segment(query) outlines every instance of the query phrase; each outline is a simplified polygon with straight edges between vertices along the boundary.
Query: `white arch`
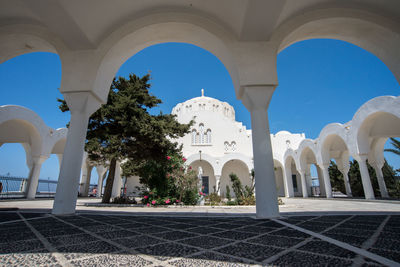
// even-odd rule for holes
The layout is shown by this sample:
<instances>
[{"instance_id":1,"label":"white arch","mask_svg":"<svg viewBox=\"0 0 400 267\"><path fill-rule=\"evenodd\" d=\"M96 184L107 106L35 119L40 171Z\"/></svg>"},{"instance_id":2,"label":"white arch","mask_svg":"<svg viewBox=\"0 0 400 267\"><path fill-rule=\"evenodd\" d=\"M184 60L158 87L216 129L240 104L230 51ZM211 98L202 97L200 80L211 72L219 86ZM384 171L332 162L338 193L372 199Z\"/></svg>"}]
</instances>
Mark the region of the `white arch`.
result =
<instances>
[{"instance_id":1,"label":"white arch","mask_svg":"<svg viewBox=\"0 0 400 267\"><path fill-rule=\"evenodd\" d=\"M0 132L1 143L25 143L29 144L32 155L38 156L42 154L43 150L43 144L49 132L48 128L40 117L36 113L31 110L21 106L11 105L7 105L3 106L0 106L0 127L4 128Z\"/></svg>"},{"instance_id":2,"label":"white arch","mask_svg":"<svg viewBox=\"0 0 400 267\"><path fill-rule=\"evenodd\" d=\"M343 8L338 6L335 8L325 8L321 7L294 17L281 25L273 34L272 39L276 44L279 52L294 43L304 40L316 38L323 38L343 40L358 46L372 53L383 61L388 67L400 84L400 53L398 49L400 45L400 26L398 22L377 14L358 8Z\"/></svg>"},{"instance_id":3,"label":"white arch","mask_svg":"<svg viewBox=\"0 0 400 267\"><path fill-rule=\"evenodd\" d=\"M34 23L17 23L0 27L0 64L12 58L23 54L35 52L49 52L59 54L61 58L62 52L66 50L66 47L59 37L44 27Z\"/></svg>"},{"instance_id":4,"label":"white arch","mask_svg":"<svg viewBox=\"0 0 400 267\"><path fill-rule=\"evenodd\" d=\"M253 168L253 163L251 158L240 153L228 153L230 154L226 154L221 158L220 159L219 165L221 166L221 171L226 163L232 160L238 160L244 163L248 169L249 173L250 173Z\"/></svg>"},{"instance_id":5,"label":"white arch","mask_svg":"<svg viewBox=\"0 0 400 267\"><path fill-rule=\"evenodd\" d=\"M203 153L202 152L201 157L202 162L203 160L209 163L213 169L215 175L220 175L220 168L218 168L218 164L216 162L216 158L213 157L205 153ZM189 166L190 165L194 162L196 161L200 161L200 153L195 153L197 154L193 154L187 157L186 164L187 165Z\"/></svg>"},{"instance_id":6,"label":"white arch","mask_svg":"<svg viewBox=\"0 0 400 267\"><path fill-rule=\"evenodd\" d=\"M325 126L320 133L317 144L318 162L325 164L329 164L331 158L330 151L330 144L335 141L331 138L339 138L339 140L342 140L346 147L343 151L347 150L351 154L355 154L348 150L352 147L349 143L348 138L348 129L349 127L339 123L332 123Z\"/></svg>"},{"instance_id":7,"label":"white arch","mask_svg":"<svg viewBox=\"0 0 400 267\"><path fill-rule=\"evenodd\" d=\"M349 133L349 138L352 142L353 150L358 154L367 154L369 153L372 140L370 131L374 124L379 123L379 128L385 129L388 133L382 133L382 137L398 136L400 133L400 125L397 123L393 123L392 119L400 119L400 97L388 96L380 96L372 99L361 106L357 111L353 117ZM379 116L386 116L386 118L376 121ZM390 116L389 120L385 119Z\"/></svg>"},{"instance_id":8,"label":"white arch","mask_svg":"<svg viewBox=\"0 0 400 267\"><path fill-rule=\"evenodd\" d=\"M299 165L300 165L298 170L300 170L305 171L307 168L306 155L307 151L311 151L312 152L314 157L315 157L315 164L318 164L317 159L318 161L317 154L318 156L317 150L316 141L311 139L306 139L302 140L298 147L297 152L299 159Z\"/></svg>"},{"instance_id":9,"label":"white arch","mask_svg":"<svg viewBox=\"0 0 400 267\"><path fill-rule=\"evenodd\" d=\"M103 41L100 46L103 55L99 63L93 88L98 96L102 99L106 99L108 94L109 88L113 78L120 67L126 60L140 51L150 46L161 43L176 42L193 44L206 50L213 54L224 64L230 75L237 93L239 89L239 80L238 71L236 67L228 45L231 41L233 36L220 26L210 21L198 16L191 15L180 13L175 13L163 12L165 13L149 15L128 23L114 32Z\"/></svg>"}]
</instances>

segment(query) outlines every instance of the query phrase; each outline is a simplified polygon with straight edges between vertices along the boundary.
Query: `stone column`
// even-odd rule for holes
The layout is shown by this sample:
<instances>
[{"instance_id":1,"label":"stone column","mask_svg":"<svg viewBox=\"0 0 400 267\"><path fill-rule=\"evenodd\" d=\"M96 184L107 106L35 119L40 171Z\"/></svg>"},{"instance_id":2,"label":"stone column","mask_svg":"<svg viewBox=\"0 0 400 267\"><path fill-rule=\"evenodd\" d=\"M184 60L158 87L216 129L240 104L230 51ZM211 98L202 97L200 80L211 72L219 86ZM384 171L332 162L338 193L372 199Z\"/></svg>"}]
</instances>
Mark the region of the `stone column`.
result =
<instances>
[{"instance_id":1,"label":"stone column","mask_svg":"<svg viewBox=\"0 0 400 267\"><path fill-rule=\"evenodd\" d=\"M328 198L332 198L332 191L330 179L329 172L328 167L329 169L329 164L322 164L318 166L321 168L323 177L323 181L324 181L326 197Z\"/></svg>"},{"instance_id":2,"label":"stone column","mask_svg":"<svg viewBox=\"0 0 400 267\"><path fill-rule=\"evenodd\" d=\"M67 139L64 151L62 163L59 176L57 189L54 201L52 213L58 215L75 213L76 204L78 192L79 181L84 149L84 144L86 136L88 120L91 114L99 108L101 104L91 92L72 92L63 94L71 112L71 116L70 125L68 130Z\"/></svg>"},{"instance_id":3,"label":"stone column","mask_svg":"<svg viewBox=\"0 0 400 267\"><path fill-rule=\"evenodd\" d=\"M380 191L382 199L383 198L389 198L389 196L386 185L384 179L382 169L384 163L378 162L380 163L376 162L370 165L372 165L372 166L375 170Z\"/></svg>"},{"instance_id":4,"label":"stone column","mask_svg":"<svg viewBox=\"0 0 400 267\"><path fill-rule=\"evenodd\" d=\"M256 218L265 218L278 217L279 215L278 202L274 169L273 158L268 118L268 108L270 100L275 89L275 85L267 85L263 86L245 86L242 101L251 114L252 135L255 178L256 200Z\"/></svg>"},{"instance_id":5,"label":"stone column","mask_svg":"<svg viewBox=\"0 0 400 267\"><path fill-rule=\"evenodd\" d=\"M365 198L368 199L375 199L374 193L371 182L366 161L367 159L367 155L359 155L355 157L354 157L357 161L358 162L361 175L364 192Z\"/></svg>"},{"instance_id":6,"label":"stone column","mask_svg":"<svg viewBox=\"0 0 400 267\"><path fill-rule=\"evenodd\" d=\"M303 198L307 198L308 196L307 181L306 183L305 171L299 170L297 171L300 173L301 179L302 190Z\"/></svg>"},{"instance_id":7,"label":"stone column","mask_svg":"<svg viewBox=\"0 0 400 267\"><path fill-rule=\"evenodd\" d=\"M346 168L342 168L338 170L342 173L344 179L344 183L346 192L346 194L348 197L352 197L352 193L350 184L348 175L349 169L349 168L344 167Z\"/></svg>"},{"instance_id":8,"label":"stone column","mask_svg":"<svg viewBox=\"0 0 400 267\"><path fill-rule=\"evenodd\" d=\"M104 177L108 169L103 166L96 166L96 169L98 176L97 190L96 197L100 198L102 194L103 185Z\"/></svg>"},{"instance_id":9,"label":"stone column","mask_svg":"<svg viewBox=\"0 0 400 267\"><path fill-rule=\"evenodd\" d=\"M114 180L112 190L111 198L119 197L121 193L122 180L121 177L121 171L120 162L118 161L117 160L116 165Z\"/></svg>"},{"instance_id":10,"label":"stone column","mask_svg":"<svg viewBox=\"0 0 400 267\"><path fill-rule=\"evenodd\" d=\"M88 164L89 163L85 163L83 168L82 169L82 177L81 182L82 184L80 188L80 195L84 197L87 197L89 192L89 189L91 177L91 171L92 173L93 166Z\"/></svg>"},{"instance_id":11,"label":"stone column","mask_svg":"<svg viewBox=\"0 0 400 267\"><path fill-rule=\"evenodd\" d=\"M326 197L326 193L324 180L323 175L322 169L317 165L316 167L317 171L319 184L320 196L322 196Z\"/></svg>"},{"instance_id":12,"label":"stone column","mask_svg":"<svg viewBox=\"0 0 400 267\"><path fill-rule=\"evenodd\" d=\"M222 195L219 193L221 192L220 185L220 179L221 175L215 175L216 185L216 191L218 196Z\"/></svg>"},{"instance_id":13,"label":"stone column","mask_svg":"<svg viewBox=\"0 0 400 267\"><path fill-rule=\"evenodd\" d=\"M29 176L28 180L28 184L26 194L26 198L29 199L35 199L36 194L37 190L39 177L41 169L41 167L44 161L48 159L48 157L46 156L35 156L33 157L32 158L32 167Z\"/></svg>"},{"instance_id":14,"label":"stone column","mask_svg":"<svg viewBox=\"0 0 400 267\"><path fill-rule=\"evenodd\" d=\"M311 165L309 164L307 164L307 170L305 172L305 176L307 188L308 195L311 196L312 196L312 184L311 169L310 171Z\"/></svg>"},{"instance_id":15,"label":"stone column","mask_svg":"<svg viewBox=\"0 0 400 267\"><path fill-rule=\"evenodd\" d=\"M282 168L284 177L285 177L284 182L285 180L285 196L288 197L294 197L294 191L292 178L291 165L290 168L289 166L290 170L286 167L284 168Z\"/></svg>"}]
</instances>

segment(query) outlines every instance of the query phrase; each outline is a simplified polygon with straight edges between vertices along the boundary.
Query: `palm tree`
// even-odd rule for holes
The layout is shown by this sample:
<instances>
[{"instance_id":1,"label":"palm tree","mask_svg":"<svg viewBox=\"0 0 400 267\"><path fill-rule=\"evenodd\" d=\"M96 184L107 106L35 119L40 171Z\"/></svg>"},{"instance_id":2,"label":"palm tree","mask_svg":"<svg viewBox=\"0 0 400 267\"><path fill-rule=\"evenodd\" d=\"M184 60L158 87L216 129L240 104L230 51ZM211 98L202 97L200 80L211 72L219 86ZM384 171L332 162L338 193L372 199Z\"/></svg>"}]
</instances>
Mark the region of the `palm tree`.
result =
<instances>
[{"instance_id":1,"label":"palm tree","mask_svg":"<svg viewBox=\"0 0 400 267\"><path fill-rule=\"evenodd\" d=\"M392 137L389 139L391 140L391 144L393 147L394 148L386 149L384 151L393 153L400 156L400 141Z\"/></svg>"},{"instance_id":2,"label":"palm tree","mask_svg":"<svg viewBox=\"0 0 400 267\"><path fill-rule=\"evenodd\" d=\"M392 137L390 138L391 142L391 145L394 147L390 149L384 149L384 151L393 153L399 156L400 156L400 141ZM400 169L397 169L396 172L400 173Z\"/></svg>"}]
</instances>

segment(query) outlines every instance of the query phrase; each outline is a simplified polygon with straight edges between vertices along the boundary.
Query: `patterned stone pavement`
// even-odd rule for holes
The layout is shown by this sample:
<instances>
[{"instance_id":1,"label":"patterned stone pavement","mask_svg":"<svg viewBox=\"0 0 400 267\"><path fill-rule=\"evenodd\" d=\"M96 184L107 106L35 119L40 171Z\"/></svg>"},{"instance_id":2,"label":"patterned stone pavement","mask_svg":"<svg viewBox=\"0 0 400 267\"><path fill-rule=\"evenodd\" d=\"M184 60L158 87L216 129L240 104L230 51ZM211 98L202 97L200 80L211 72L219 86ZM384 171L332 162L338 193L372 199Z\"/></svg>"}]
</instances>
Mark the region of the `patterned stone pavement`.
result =
<instances>
[{"instance_id":1,"label":"patterned stone pavement","mask_svg":"<svg viewBox=\"0 0 400 267\"><path fill-rule=\"evenodd\" d=\"M83 214L72 216L54 216L42 213L25 213L17 212L0 212L0 266L190 266L397 266L400 261L400 215L289 216L274 220L258 220L248 217L194 217L105 215Z\"/></svg>"}]
</instances>

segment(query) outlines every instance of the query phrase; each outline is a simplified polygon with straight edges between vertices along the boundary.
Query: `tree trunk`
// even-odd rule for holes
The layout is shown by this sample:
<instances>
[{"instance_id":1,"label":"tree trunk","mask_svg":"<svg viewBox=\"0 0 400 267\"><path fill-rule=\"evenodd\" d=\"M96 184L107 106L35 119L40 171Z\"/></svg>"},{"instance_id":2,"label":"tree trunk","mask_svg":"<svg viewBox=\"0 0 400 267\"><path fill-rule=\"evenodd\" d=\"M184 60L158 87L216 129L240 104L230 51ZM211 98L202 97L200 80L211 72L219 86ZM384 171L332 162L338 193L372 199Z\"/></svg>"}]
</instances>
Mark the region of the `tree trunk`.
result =
<instances>
[{"instance_id":1,"label":"tree trunk","mask_svg":"<svg viewBox=\"0 0 400 267\"><path fill-rule=\"evenodd\" d=\"M114 159L111 159L108 176L106 181L106 185L102 199L102 203L110 203L110 199L111 197L114 180L115 175L116 163L117 159L116 158L112 158Z\"/></svg>"}]
</instances>

